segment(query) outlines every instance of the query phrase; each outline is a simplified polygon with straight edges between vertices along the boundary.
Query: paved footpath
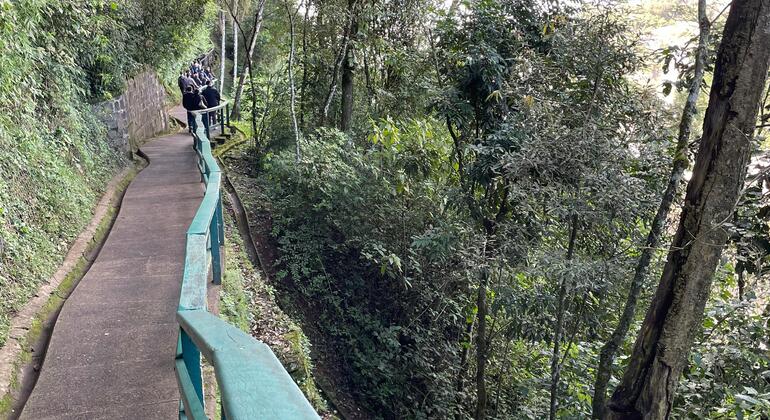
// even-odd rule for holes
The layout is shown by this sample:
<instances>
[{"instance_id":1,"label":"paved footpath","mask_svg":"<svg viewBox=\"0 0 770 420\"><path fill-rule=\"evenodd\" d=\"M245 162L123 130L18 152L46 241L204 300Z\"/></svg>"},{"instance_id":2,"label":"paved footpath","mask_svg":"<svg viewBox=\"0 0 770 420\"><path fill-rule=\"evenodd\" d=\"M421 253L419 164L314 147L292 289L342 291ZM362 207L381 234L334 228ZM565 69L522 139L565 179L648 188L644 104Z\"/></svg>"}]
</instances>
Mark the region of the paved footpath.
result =
<instances>
[{"instance_id":1,"label":"paved footpath","mask_svg":"<svg viewBox=\"0 0 770 420\"><path fill-rule=\"evenodd\" d=\"M204 195L190 135L185 133L162 137L145 144L141 149L150 157L150 165L138 174L126 191L118 217L104 246L93 265L64 305L56 323L39 379L21 415L21 419L177 419L179 397L173 368L178 328L175 319L184 264L185 233Z\"/></svg>"}]
</instances>

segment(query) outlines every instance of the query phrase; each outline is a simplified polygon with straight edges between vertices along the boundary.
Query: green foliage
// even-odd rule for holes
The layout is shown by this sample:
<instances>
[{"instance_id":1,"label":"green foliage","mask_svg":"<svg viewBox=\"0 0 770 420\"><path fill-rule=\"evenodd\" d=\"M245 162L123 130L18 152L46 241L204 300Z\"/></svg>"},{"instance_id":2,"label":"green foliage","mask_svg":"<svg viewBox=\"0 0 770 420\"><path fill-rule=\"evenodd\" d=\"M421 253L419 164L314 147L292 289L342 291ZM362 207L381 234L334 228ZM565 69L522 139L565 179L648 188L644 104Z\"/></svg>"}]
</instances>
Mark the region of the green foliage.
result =
<instances>
[{"instance_id":1,"label":"green foliage","mask_svg":"<svg viewBox=\"0 0 770 420\"><path fill-rule=\"evenodd\" d=\"M160 5L155 2L120 2L60 0L52 1L26 0L17 2L0 1L0 114L0 189L0 346L5 342L10 317L57 268L72 241L90 219L92 208L115 170L126 163L124 155L108 146L105 127L95 116L90 103L119 94L126 80L144 65L176 69L180 51L173 48L173 36L164 43L147 44L151 40L161 39L161 32L182 38L204 19L205 1L170 1ZM177 17L177 7L184 7L194 14Z\"/></svg>"},{"instance_id":2,"label":"green foliage","mask_svg":"<svg viewBox=\"0 0 770 420\"><path fill-rule=\"evenodd\" d=\"M442 268L438 262L459 251L454 247L458 239L449 227L438 227L447 220L433 205L443 187L438 181L446 171L446 137L440 124L432 120L402 122L384 121L377 125L367 148L349 148L349 138L333 130L322 130L308 138L308 150L301 165L295 165L291 153L283 152L267 163L267 185L274 207L281 210L275 215L274 226L283 254L281 275L292 278L298 291L314 302L313 310L318 312L319 328L351 351L340 353L359 397L370 401L372 408L385 416L448 415L451 404L451 378L444 369L451 369L451 360L441 359L448 349L436 347L444 341L442 329L451 328L451 318L440 317L439 309L430 304L431 299L439 299L457 313L459 296L446 295L447 285L431 284L439 269L446 274L449 267ZM418 396L431 391L435 400L421 402ZM413 237L418 232L426 234L421 238Z\"/></svg>"},{"instance_id":3,"label":"green foliage","mask_svg":"<svg viewBox=\"0 0 770 420\"><path fill-rule=\"evenodd\" d=\"M252 265L244 250L244 244L230 212L226 211L225 216L226 241L225 246L227 258L225 275L219 296L220 314L233 324L269 345L313 406L322 415L330 415L326 402L316 386L310 354L310 344L300 327L281 311L274 299L274 293L272 287L266 283L260 271ZM237 185L237 176L230 179ZM230 203L226 203L226 208L231 207Z\"/></svg>"},{"instance_id":4,"label":"green foliage","mask_svg":"<svg viewBox=\"0 0 770 420\"><path fill-rule=\"evenodd\" d=\"M311 1L313 13L297 21L295 70L302 158L296 159L288 103L288 28L285 19L267 19L258 50L257 152L251 169L269 203L280 253L278 284L283 293L317 329L346 390L359 405L384 418L470 418L476 413L478 357L484 358L488 418L541 418L548 417L555 321L561 308L565 319L558 349L561 379L556 385L559 418L589 418L598 353L617 321L672 160L670 153L680 109L667 109L655 89L636 83L661 55L646 50L632 25L653 27L681 20L677 14L693 12L691 5L655 2L637 7L613 8L571 3L486 0L445 4L426 1L363 3ZM736 273L726 276L709 307L705 327L681 388L674 415L707 418L760 417L766 408L767 341L759 332L767 323L766 311L755 297L766 291L766 196L754 185L732 225ZM352 128L344 133L333 128L341 115L341 59L351 14L357 19L352 44L354 111ZM666 50L663 60L676 61L684 85L691 69L685 45ZM610 386L615 386L640 320L638 318L616 361ZM486 348L480 347L478 289L486 300ZM665 256L665 239L653 259L649 277L655 279ZM746 288L743 301L730 294L735 287ZM649 304L649 291L643 291L638 309ZM639 22L639 13L653 14L652 22ZM633 23L623 15L634 8Z\"/></svg>"},{"instance_id":5,"label":"green foliage","mask_svg":"<svg viewBox=\"0 0 770 420\"><path fill-rule=\"evenodd\" d=\"M770 323L770 307L762 297L766 292L765 286L757 284L743 286L744 297L737 296L737 275L731 263L719 269L711 300L707 306L703 324L703 331L690 354L690 365L680 386L675 412L678 418L708 418L712 419L759 418L770 416L770 354L767 350L768 346L767 330Z\"/></svg>"}]
</instances>

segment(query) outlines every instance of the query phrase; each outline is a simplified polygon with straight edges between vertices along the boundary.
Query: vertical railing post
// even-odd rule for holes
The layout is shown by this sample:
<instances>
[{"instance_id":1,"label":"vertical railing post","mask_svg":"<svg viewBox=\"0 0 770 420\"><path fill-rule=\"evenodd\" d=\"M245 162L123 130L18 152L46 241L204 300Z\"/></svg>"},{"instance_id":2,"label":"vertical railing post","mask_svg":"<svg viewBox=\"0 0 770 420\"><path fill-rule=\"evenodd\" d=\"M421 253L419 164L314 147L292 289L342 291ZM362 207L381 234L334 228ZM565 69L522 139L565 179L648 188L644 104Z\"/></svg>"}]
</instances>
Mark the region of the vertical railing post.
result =
<instances>
[{"instance_id":1,"label":"vertical railing post","mask_svg":"<svg viewBox=\"0 0 770 420\"><path fill-rule=\"evenodd\" d=\"M215 208L215 213L211 221L209 228L210 246L212 265L212 280L214 284L221 284L222 272L222 264L220 244L220 229L218 225L219 219L217 216L218 211Z\"/></svg>"},{"instance_id":2,"label":"vertical railing post","mask_svg":"<svg viewBox=\"0 0 770 420\"><path fill-rule=\"evenodd\" d=\"M225 235L224 234L223 206L222 201L221 190L220 188L219 198L217 204L216 211L216 215L218 222L217 222L219 230L219 235L220 245L224 246Z\"/></svg>"},{"instance_id":3,"label":"vertical railing post","mask_svg":"<svg viewBox=\"0 0 770 420\"><path fill-rule=\"evenodd\" d=\"M184 330L180 328L180 336L182 357L188 372L191 381L201 404L205 406L205 402L203 392L203 388L201 364L201 356L200 352Z\"/></svg>"},{"instance_id":4,"label":"vertical railing post","mask_svg":"<svg viewBox=\"0 0 770 420\"><path fill-rule=\"evenodd\" d=\"M210 132L209 127L210 123L209 118L209 114L210 113L206 112L202 114L206 120L204 122L204 126L207 139L211 140L210 139Z\"/></svg>"},{"instance_id":5,"label":"vertical railing post","mask_svg":"<svg viewBox=\"0 0 770 420\"><path fill-rule=\"evenodd\" d=\"M225 106L226 111L225 111L227 122L227 126L231 133L232 133L232 128L230 124L230 120L229 101Z\"/></svg>"},{"instance_id":6,"label":"vertical railing post","mask_svg":"<svg viewBox=\"0 0 770 420\"><path fill-rule=\"evenodd\" d=\"M205 168L205 160L203 156L202 150L202 146L201 141L197 134L194 131L193 135L194 141L194 145L196 149L199 169ZM205 182L206 178L205 177L205 172L201 170L200 177L201 182Z\"/></svg>"}]
</instances>

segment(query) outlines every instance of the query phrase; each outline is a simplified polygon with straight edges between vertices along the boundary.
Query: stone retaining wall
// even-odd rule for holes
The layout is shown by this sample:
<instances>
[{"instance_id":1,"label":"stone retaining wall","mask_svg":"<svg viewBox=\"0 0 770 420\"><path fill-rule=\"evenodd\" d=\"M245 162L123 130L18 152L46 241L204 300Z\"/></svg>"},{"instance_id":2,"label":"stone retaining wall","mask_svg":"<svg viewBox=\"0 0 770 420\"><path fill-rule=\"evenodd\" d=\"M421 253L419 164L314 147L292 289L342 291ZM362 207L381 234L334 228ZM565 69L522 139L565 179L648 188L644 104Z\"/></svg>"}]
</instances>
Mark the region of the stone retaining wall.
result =
<instances>
[{"instance_id":1,"label":"stone retaining wall","mask_svg":"<svg viewBox=\"0 0 770 420\"><path fill-rule=\"evenodd\" d=\"M106 123L108 143L114 148L129 154L136 152L138 148L144 140L154 137L169 130L169 118L167 110L168 103L165 89L154 71L146 70L128 81L125 92L117 98L94 105L94 112Z\"/></svg>"}]
</instances>

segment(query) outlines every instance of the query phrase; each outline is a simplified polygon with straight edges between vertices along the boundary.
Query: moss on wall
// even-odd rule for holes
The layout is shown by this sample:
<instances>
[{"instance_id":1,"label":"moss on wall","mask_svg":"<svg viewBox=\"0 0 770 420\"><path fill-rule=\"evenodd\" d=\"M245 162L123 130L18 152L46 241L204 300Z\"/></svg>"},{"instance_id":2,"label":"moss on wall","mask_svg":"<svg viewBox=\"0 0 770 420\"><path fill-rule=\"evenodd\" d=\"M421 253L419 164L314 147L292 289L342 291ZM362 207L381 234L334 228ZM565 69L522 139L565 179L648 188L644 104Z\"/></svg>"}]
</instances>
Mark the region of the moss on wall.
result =
<instances>
[{"instance_id":1,"label":"moss on wall","mask_svg":"<svg viewBox=\"0 0 770 420\"><path fill-rule=\"evenodd\" d=\"M205 25L212 14L209 2L202 0L171 0L163 2L136 0L121 2L84 2L76 0L31 0L12 2L0 0L0 85L0 234L0 347L7 340L9 319L54 272L74 239L91 217L93 209L107 182L125 162L125 155L108 144L105 125L94 114L91 104L119 95L125 87L125 81L146 66L157 68L167 84L171 75L199 51L203 51L205 36L191 34L208 33Z\"/></svg>"}]
</instances>

